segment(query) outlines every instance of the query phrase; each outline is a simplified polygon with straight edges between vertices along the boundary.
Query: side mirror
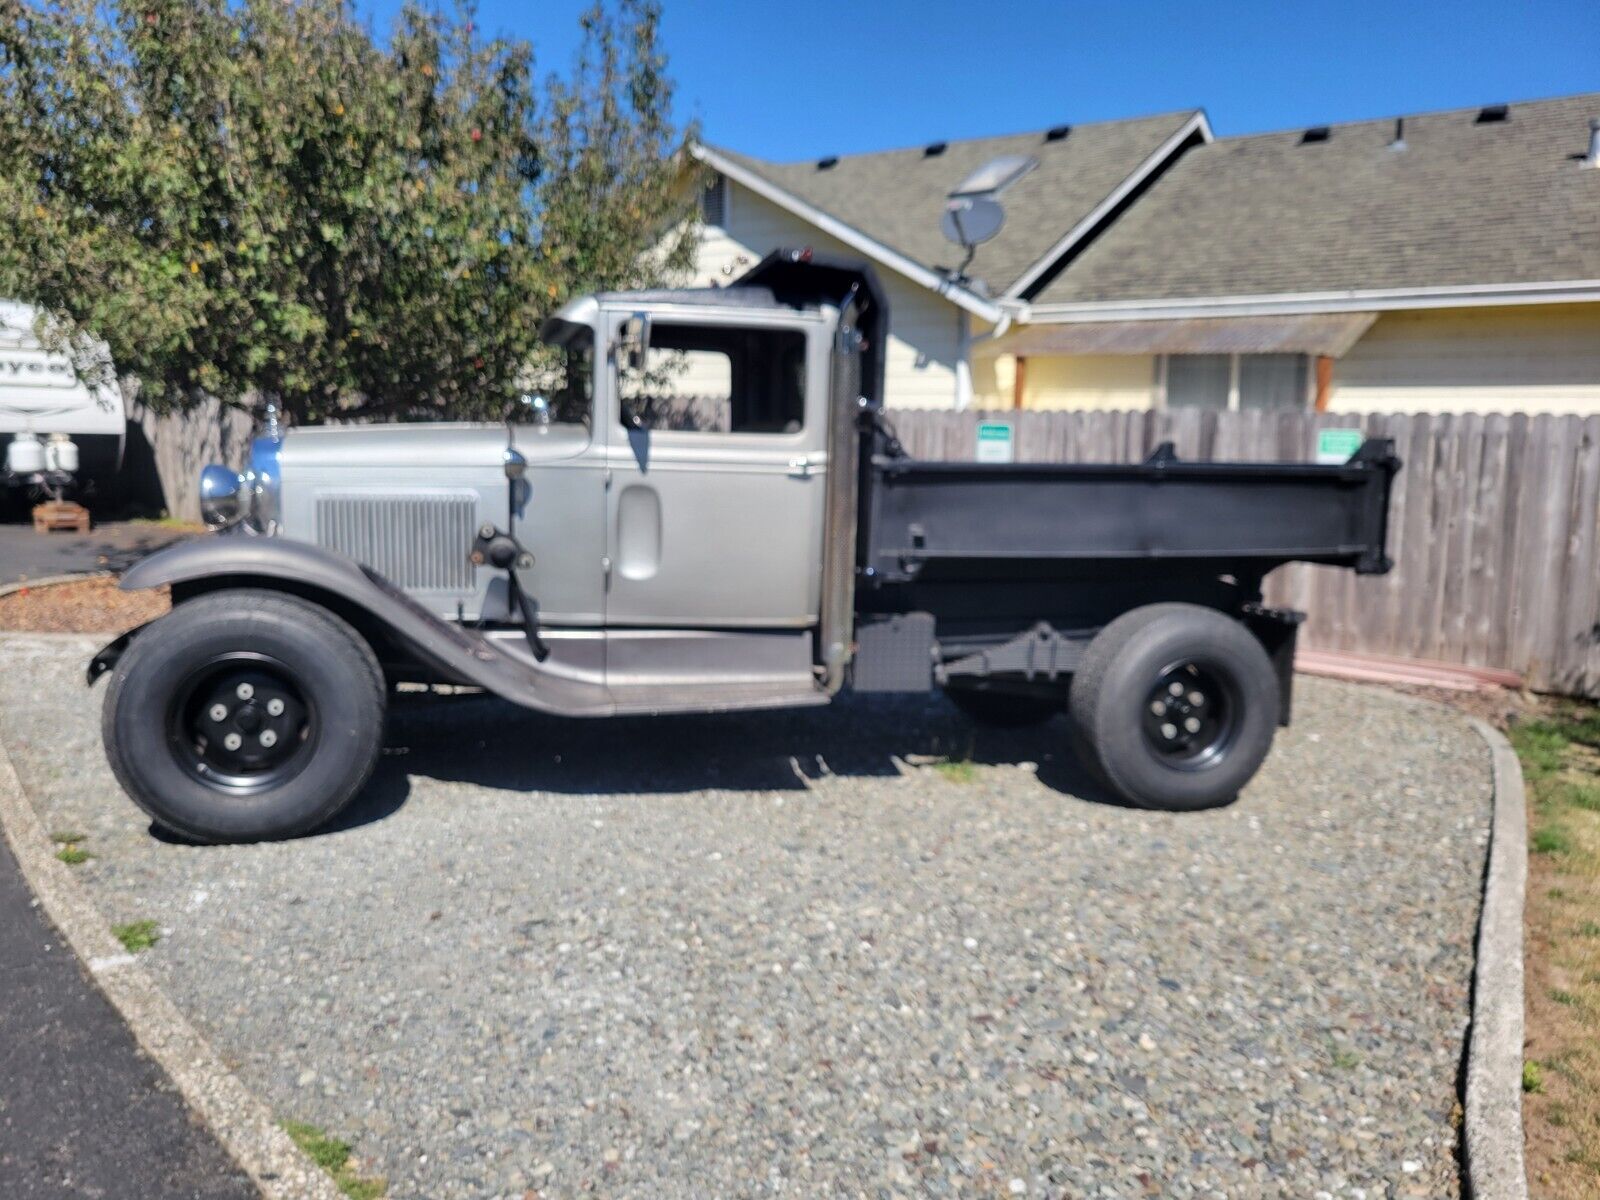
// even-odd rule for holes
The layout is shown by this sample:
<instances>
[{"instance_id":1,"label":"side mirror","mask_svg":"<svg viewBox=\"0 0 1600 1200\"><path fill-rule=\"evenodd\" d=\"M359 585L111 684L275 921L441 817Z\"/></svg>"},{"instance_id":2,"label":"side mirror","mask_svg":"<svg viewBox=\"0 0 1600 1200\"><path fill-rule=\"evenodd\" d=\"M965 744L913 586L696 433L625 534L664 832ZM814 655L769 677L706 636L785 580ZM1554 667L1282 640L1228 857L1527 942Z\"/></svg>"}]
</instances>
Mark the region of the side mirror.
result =
<instances>
[{"instance_id":1,"label":"side mirror","mask_svg":"<svg viewBox=\"0 0 1600 1200\"><path fill-rule=\"evenodd\" d=\"M646 369L651 333L651 319L648 313L636 312L623 323L620 329L618 343L618 357L619 365L632 372L642 372Z\"/></svg>"}]
</instances>

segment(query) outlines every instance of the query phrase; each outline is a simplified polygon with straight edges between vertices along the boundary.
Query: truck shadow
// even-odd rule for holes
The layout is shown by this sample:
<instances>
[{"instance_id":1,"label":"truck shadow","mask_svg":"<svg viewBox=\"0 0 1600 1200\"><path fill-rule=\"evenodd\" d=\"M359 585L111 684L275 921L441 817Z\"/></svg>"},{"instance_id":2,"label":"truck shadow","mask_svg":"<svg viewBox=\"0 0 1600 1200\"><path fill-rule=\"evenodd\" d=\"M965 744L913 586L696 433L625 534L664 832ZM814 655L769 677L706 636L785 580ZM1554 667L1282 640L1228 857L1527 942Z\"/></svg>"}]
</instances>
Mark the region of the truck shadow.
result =
<instances>
[{"instance_id":1,"label":"truck shadow","mask_svg":"<svg viewBox=\"0 0 1600 1200\"><path fill-rule=\"evenodd\" d=\"M1035 764L1037 779L1049 789L1098 804L1126 807L1094 782L1071 751L1063 718L1026 730L978 728L942 698L846 697L824 708L589 720L548 717L490 697L402 697L392 706L383 760L368 788L321 832L335 832L383 820L405 805L413 776L507 791L589 795L643 795L719 789L733 791L799 791L825 777L887 777L941 760L987 765ZM929 786L953 786L929 770Z\"/></svg>"}]
</instances>

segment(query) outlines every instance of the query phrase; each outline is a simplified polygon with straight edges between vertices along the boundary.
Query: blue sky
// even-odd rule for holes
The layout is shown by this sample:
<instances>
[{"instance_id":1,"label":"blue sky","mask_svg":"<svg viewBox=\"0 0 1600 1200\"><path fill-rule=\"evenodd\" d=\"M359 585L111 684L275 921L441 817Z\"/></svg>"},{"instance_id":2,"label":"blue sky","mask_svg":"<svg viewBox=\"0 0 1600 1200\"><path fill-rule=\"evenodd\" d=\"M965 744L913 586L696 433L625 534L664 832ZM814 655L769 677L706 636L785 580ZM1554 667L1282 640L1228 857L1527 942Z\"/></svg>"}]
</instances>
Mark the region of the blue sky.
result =
<instances>
[{"instance_id":1,"label":"blue sky","mask_svg":"<svg viewBox=\"0 0 1600 1200\"><path fill-rule=\"evenodd\" d=\"M1204 106L1218 134L1242 133L1600 90L1600 3L1595 0L1393 0L1389 3L1195 3L929 0L664 1L664 38L679 90L679 116L699 119L706 140L771 159L801 159ZM543 69L566 66L576 46L576 20L585 0L480 0L481 25L531 40ZM355 0L382 28L399 0Z\"/></svg>"}]
</instances>

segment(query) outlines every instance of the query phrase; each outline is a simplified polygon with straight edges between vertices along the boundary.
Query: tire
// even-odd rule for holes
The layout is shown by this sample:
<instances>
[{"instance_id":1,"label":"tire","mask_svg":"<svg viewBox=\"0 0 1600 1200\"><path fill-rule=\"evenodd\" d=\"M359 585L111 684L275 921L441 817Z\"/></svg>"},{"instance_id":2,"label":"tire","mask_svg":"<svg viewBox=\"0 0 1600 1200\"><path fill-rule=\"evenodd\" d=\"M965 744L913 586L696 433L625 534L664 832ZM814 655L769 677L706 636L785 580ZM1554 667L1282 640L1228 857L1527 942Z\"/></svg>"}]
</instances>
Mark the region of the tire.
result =
<instances>
[{"instance_id":1,"label":"tire","mask_svg":"<svg viewBox=\"0 0 1600 1200\"><path fill-rule=\"evenodd\" d=\"M977 724L1002 729L1015 729L1031 727L1044 723L1063 709L1061 701L1036 696L969 688L952 687L946 690L946 694L953 704Z\"/></svg>"},{"instance_id":2,"label":"tire","mask_svg":"<svg viewBox=\"0 0 1600 1200\"><path fill-rule=\"evenodd\" d=\"M1214 610L1185 603L1150 605L1119 616L1093 639L1071 684L1069 707L1076 747L1087 759L1086 765L1115 793L1135 806L1171 811L1195 811L1230 802L1255 774L1272 745L1279 711L1279 684L1266 650L1242 624Z\"/></svg>"},{"instance_id":3,"label":"tire","mask_svg":"<svg viewBox=\"0 0 1600 1200\"><path fill-rule=\"evenodd\" d=\"M157 824L193 840L216 843L281 839L305 833L327 822L357 794L369 778L381 754L386 697L383 673L369 646L348 624L317 604L266 590L227 590L186 601L134 638L112 673L102 712L102 736L112 770L127 793Z\"/></svg>"}]
</instances>

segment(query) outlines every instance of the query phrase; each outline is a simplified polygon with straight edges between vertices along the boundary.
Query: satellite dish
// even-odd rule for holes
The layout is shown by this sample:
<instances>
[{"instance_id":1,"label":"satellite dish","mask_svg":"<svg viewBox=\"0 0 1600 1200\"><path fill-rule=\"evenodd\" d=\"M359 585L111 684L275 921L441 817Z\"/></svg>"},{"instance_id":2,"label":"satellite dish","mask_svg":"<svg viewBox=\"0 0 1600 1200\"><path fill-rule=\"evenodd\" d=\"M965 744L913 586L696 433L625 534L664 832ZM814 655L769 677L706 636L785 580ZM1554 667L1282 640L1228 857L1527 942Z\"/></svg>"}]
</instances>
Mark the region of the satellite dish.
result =
<instances>
[{"instance_id":1,"label":"satellite dish","mask_svg":"<svg viewBox=\"0 0 1600 1200\"><path fill-rule=\"evenodd\" d=\"M1000 203L990 195L956 196L947 200L940 227L947 240L970 249L989 240L1000 232L1004 222L1004 210Z\"/></svg>"}]
</instances>

